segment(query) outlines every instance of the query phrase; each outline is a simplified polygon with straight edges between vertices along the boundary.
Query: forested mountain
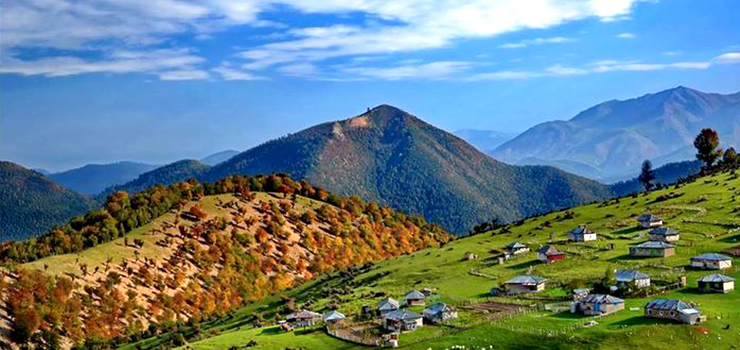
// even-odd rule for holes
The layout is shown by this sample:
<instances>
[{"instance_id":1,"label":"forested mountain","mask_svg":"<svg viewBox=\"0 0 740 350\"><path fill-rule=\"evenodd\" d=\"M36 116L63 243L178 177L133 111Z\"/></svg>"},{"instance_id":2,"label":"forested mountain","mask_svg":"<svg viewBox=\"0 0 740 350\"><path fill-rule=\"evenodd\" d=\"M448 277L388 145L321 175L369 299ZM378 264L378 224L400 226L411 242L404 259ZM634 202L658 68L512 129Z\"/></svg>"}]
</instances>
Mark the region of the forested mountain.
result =
<instances>
[{"instance_id":1,"label":"forested mountain","mask_svg":"<svg viewBox=\"0 0 740 350\"><path fill-rule=\"evenodd\" d=\"M668 163L654 170L655 180L651 183L656 184L664 184L662 185L672 184L682 178L686 178L699 173L703 165L700 161L695 160L691 161ZM645 191L641 182L636 177L630 180L618 182L611 185L614 192L617 196L623 196L637 192Z\"/></svg>"},{"instance_id":2,"label":"forested mountain","mask_svg":"<svg viewBox=\"0 0 740 350\"><path fill-rule=\"evenodd\" d=\"M74 216L89 210L91 201L85 196L70 190L50 180L40 173L25 168L12 162L0 161L0 241L26 239L40 234L48 230L54 225L62 223Z\"/></svg>"},{"instance_id":3,"label":"forested mountain","mask_svg":"<svg viewBox=\"0 0 740 350\"><path fill-rule=\"evenodd\" d=\"M611 191L608 187L551 167L537 166L512 166L499 162L480 152L461 139L392 106L381 105L359 116L345 120L326 123L271 141L244 152L210 169L202 178L209 180L215 180L231 174L252 174L285 173L296 179L304 179L342 195L356 195L366 200L376 201L413 214L421 215L454 233L466 233L474 224L497 217L503 220L510 220L537 213L611 197Z\"/></svg>"},{"instance_id":4,"label":"forested mountain","mask_svg":"<svg viewBox=\"0 0 740 350\"><path fill-rule=\"evenodd\" d=\"M89 164L82 167L49 175L50 178L66 187L78 192L90 195L94 195L99 193L109 187L126 183L137 178L141 174L149 171L158 167L160 165L155 165L125 161L107 164Z\"/></svg>"},{"instance_id":5,"label":"forested mountain","mask_svg":"<svg viewBox=\"0 0 740 350\"><path fill-rule=\"evenodd\" d=\"M105 195L121 190L125 191L132 194L158 184L169 184L186 180L192 178L197 178L210 168L197 160L181 160L155 169L140 175L134 180L119 186L114 186L107 189L98 197L102 200Z\"/></svg>"},{"instance_id":6,"label":"forested mountain","mask_svg":"<svg viewBox=\"0 0 740 350\"><path fill-rule=\"evenodd\" d=\"M628 178L638 171L642 160L651 159L656 166L694 158L695 152L692 145L695 136L702 128L709 127L719 132L723 148L740 145L740 93L726 95L702 92L684 87L679 87L623 101L612 100L587 109L568 121L553 121L536 125L510 141L500 146L490 154L495 158L513 164L537 164L554 165L571 172L591 178L605 181Z\"/></svg>"},{"instance_id":7,"label":"forested mountain","mask_svg":"<svg viewBox=\"0 0 740 350\"><path fill-rule=\"evenodd\" d=\"M234 156L238 154L239 152L235 150L226 150L224 151L218 152L201 159L200 162L208 166L212 166L227 160Z\"/></svg>"}]
</instances>

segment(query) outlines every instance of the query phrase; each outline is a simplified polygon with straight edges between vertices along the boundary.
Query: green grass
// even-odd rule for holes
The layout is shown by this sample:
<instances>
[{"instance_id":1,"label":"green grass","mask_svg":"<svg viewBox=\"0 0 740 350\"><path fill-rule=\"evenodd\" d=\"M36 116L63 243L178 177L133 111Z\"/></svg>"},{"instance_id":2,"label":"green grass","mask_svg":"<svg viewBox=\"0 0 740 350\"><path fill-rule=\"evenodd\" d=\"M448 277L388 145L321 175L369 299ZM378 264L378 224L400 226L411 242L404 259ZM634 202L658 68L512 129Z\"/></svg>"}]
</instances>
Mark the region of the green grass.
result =
<instances>
[{"instance_id":1,"label":"green grass","mask_svg":"<svg viewBox=\"0 0 740 350\"><path fill-rule=\"evenodd\" d=\"M322 294L322 288L343 286L347 282L334 274L284 293L301 305L309 299L314 300L311 310L323 312L329 303L338 304L340 311L349 316L357 314L363 304L376 305L383 297L372 297L379 291L401 300L409 289L434 288L438 299L458 306L487 300L490 288L514 276L529 272L549 279L548 290L541 295L558 298L568 295L565 286L581 283L586 287L600 279L608 268L638 268L656 277L668 271L658 265L664 264L671 268L686 268L690 256L704 252L715 252L740 244L740 233L728 233L732 227L740 227L740 217L733 210L738 206L734 199L739 193L740 181L729 173L700 180L675 190L671 188L635 198L623 198L607 206L595 204L574 208L575 218L564 220L562 211L526 220L522 225L511 228L512 233L493 236L488 233L458 240L438 249L429 249L378 263L368 272L355 277L352 281L361 281L386 272L390 274L354 288L351 294L329 299ZM490 346L500 349L621 349L633 347L643 349L727 349L740 343L740 291L724 294L700 294L696 292L696 279L711 272L686 269L688 286L659 297L676 298L695 303L710 319L701 326L710 330L708 335L697 332L696 327L642 317L642 306L652 298L628 299L625 311L597 319L598 325L587 328L582 327L591 317L543 311L494 321L485 321L485 316L460 308L460 318L448 326L427 326L414 332L401 334L400 343L403 349L446 349L453 345ZM234 327L255 312L271 315L280 304L278 295L238 311L233 319L204 326L204 332L219 331L220 335L189 343L195 349L220 349L243 345L254 338L258 344L257 349L280 349L299 346L313 350L362 348L330 337L320 332L275 333L269 328ZM547 244L553 232L557 241L565 239L569 229L586 222L590 228L614 239L583 243L557 244L558 248L569 252L567 260L548 265L537 262L534 251L498 266L490 251L515 241L529 244L533 251L541 244ZM667 225L681 233L676 257L635 259L628 256L628 246L645 241L624 238L648 231L636 229L634 217L648 211L662 215ZM670 192L683 193L680 197L664 201L655 199ZM740 280L740 270L734 267L721 272ZM480 259L462 262L463 252L477 253ZM158 343L156 338L141 342L146 347ZM608 244L614 243L615 250L604 250ZM483 273L486 277L474 276L471 271ZM509 302L527 302L508 298Z\"/></svg>"}]
</instances>

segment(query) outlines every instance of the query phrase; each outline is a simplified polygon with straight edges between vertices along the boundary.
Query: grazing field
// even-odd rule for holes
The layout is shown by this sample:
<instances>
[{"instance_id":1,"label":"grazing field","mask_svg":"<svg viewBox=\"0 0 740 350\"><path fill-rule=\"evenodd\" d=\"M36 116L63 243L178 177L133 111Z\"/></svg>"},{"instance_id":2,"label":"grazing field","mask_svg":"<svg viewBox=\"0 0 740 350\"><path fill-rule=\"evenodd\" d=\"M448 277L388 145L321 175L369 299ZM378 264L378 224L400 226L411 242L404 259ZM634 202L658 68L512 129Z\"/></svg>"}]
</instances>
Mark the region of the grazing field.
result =
<instances>
[{"instance_id":1,"label":"grazing field","mask_svg":"<svg viewBox=\"0 0 740 350\"><path fill-rule=\"evenodd\" d=\"M308 331L280 332L275 326L253 327L251 321L255 314L266 320L280 320L288 299L300 307L323 313L333 306L349 317L357 316L365 303L374 307L387 295L402 301L407 290L429 288L435 292L426 302L443 301L458 307L459 318L441 326L425 326L413 332L400 334L400 349L445 349L455 345L502 348L572 349L621 349L635 347L643 349L728 349L740 343L740 293L736 291L725 294L703 294L698 292L696 278L715 272L694 270L688 267L690 257L705 252L718 252L740 244L740 220L736 198L740 191L740 180L734 174L721 174L684 185L637 196L602 202L532 218L506 226L509 233L502 233L502 229L454 241L438 249L427 249L376 264L371 268L354 273L332 273L308 284L250 305L233 315L204 323L198 333L183 331L189 337L187 346L196 349L242 347L252 340L256 342L250 349L276 349L301 347L313 350L363 348L331 337L316 329ZM625 310L599 318L571 314L567 310L570 290L579 287L590 287L599 282L606 271L619 268L637 269L651 276L655 284L684 274L689 285L662 294L627 299ZM662 216L666 225L681 233L674 256L663 258L633 258L628 255L628 246L647 241L647 229L636 228L636 217L646 211ZM704 324L688 325L643 317L643 304L656 297L680 299L695 305L709 318ZM542 276L548 280L547 290L525 298L490 297L489 290L512 277L523 274ZM500 314L469 306L488 302L499 302L538 306L530 311L513 314ZM536 258L536 248L549 242L567 253L567 260L548 264L540 263ZM494 256L506 245L516 240L532 248L531 252L500 264ZM567 243L567 232L581 223L600 234L596 242ZM138 346L144 348L170 343L171 334L139 341ZM737 266L720 272L735 278L740 278ZM462 260L465 252L474 252L478 259ZM133 349L134 343L123 347ZM591 319L597 323L587 326Z\"/></svg>"}]
</instances>

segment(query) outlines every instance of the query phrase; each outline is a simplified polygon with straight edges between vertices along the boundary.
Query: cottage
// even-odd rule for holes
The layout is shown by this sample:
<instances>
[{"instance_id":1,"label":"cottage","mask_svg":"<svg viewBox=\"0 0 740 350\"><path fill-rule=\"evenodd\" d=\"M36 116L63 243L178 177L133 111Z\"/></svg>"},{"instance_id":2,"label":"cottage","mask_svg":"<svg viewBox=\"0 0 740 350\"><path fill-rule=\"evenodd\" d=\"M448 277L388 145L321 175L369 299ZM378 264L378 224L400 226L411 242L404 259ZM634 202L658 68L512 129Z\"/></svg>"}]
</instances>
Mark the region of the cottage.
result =
<instances>
[{"instance_id":1,"label":"cottage","mask_svg":"<svg viewBox=\"0 0 740 350\"><path fill-rule=\"evenodd\" d=\"M327 325L337 324L338 323L345 319L346 319L345 315L335 310L333 310L323 315L324 316L324 320Z\"/></svg>"},{"instance_id":2,"label":"cottage","mask_svg":"<svg viewBox=\"0 0 740 350\"><path fill-rule=\"evenodd\" d=\"M586 225L579 225L579 226L570 231L568 235L570 241L579 242L592 241L596 241L597 237L596 233L588 229Z\"/></svg>"},{"instance_id":3,"label":"cottage","mask_svg":"<svg viewBox=\"0 0 740 350\"><path fill-rule=\"evenodd\" d=\"M641 272L633 270L616 270L615 277L616 281L619 288L640 288L649 287L651 283L650 276Z\"/></svg>"},{"instance_id":4,"label":"cottage","mask_svg":"<svg viewBox=\"0 0 740 350\"><path fill-rule=\"evenodd\" d=\"M575 313L579 312L590 316L605 315L613 313L624 309L625 305L625 300L608 295L600 294L591 294L586 297L571 304L571 313Z\"/></svg>"},{"instance_id":5,"label":"cottage","mask_svg":"<svg viewBox=\"0 0 740 350\"><path fill-rule=\"evenodd\" d=\"M637 245L629 246L630 256L637 257L666 257L670 256L675 255L675 248L673 245L663 242L649 241Z\"/></svg>"},{"instance_id":6,"label":"cottage","mask_svg":"<svg viewBox=\"0 0 740 350\"><path fill-rule=\"evenodd\" d=\"M566 254L563 252L552 246L547 245L538 249L538 259L545 263L550 263L566 259Z\"/></svg>"},{"instance_id":7,"label":"cottage","mask_svg":"<svg viewBox=\"0 0 740 350\"><path fill-rule=\"evenodd\" d=\"M526 254L530 251L529 247L519 242L513 242L506 246L505 249L510 255Z\"/></svg>"},{"instance_id":8,"label":"cottage","mask_svg":"<svg viewBox=\"0 0 740 350\"><path fill-rule=\"evenodd\" d=\"M658 227L651 230L648 234L648 238L650 241L667 242L675 242L679 240L679 233L676 231L667 227Z\"/></svg>"},{"instance_id":9,"label":"cottage","mask_svg":"<svg viewBox=\"0 0 740 350\"><path fill-rule=\"evenodd\" d=\"M453 319L458 317L457 311L453 308L442 302L438 302L424 309L423 314L424 318L431 323L441 323L449 319Z\"/></svg>"},{"instance_id":10,"label":"cottage","mask_svg":"<svg viewBox=\"0 0 740 350\"><path fill-rule=\"evenodd\" d=\"M292 324L298 327L305 327L312 326L321 322L322 320L322 315L308 310L302 310L298 312L288 315L287 320Z\"/></svg>"},{"instance_id":11,"label":"cottage","mask_svg":"<svg viewBox=\"0 0 740 350\"><path fill-rule=\"evenodd\" d=\"M463 261L467 261L474 260L478 258L478 255L472 252L465 252L462 259Z\"/></svg>"},{"instance_id":12,"label":"cottage","mask_svg":"<svg viewBox=\"0 0 740 350\"><path fill-rule=\"evenodd\" d=\"M519 294L535 292L544 290L546 285L546 280L543 278L535 276L527 276L518 276L506 281L504 285L508 294Z\"/></svg>"},{"instance_id":13,"label":"cottage","mask_svg":"<svg viewBox=\"0 0 740 350\"><path fill-rule=\"evenodd\" d=\"M645 317L668 319L690 324L695 324L701 321L702 319L700 311L691 307L687 304L679 300L655 299L645 305L644 309Z\"/></svg>"},{"instance_id":14,"label":"cottage","mask_svg":"<svg viewBox=\"0 0 740 350\"><path fill-rule=\"evenodd\" d=\"M389 331L400 332L405 332L412 331L423 325L423 316L419 314L405 310L397 310L385 314L383 318L383 327Z\"/></svg>"},{"instance_id":15,"label":"cottage","mask_svg":"<svg viewBox=\"0 0 740 350\"><path fill-rule=\"evenodd\" d=\"M696 268L702 269L719 270L728 268L732 267L732 259L729 257L721 254L715 253L706 253L693 257L690 259L691 263L691 267Z\"/></svg>"},{"instance_id":16,"label":"cottage","mask_svg":"<svg viewBox=\"0 0 740 350\"><path fill-rule=\"evenodd\" d=\"M398 310L400 306L400 303L396 300L392 298L388 298L386 299L381 301L378 305L378 310L381 315Z\"/></svg>"},{"instance_id":17,"label":"cottage","mask_svg":"<svg viewBox=\"0 0 740 350\"><path fill-rule=\"evenodd\" d=\"M734 290L734 283L735 279L725 275L719 274L713 274L704 276L697 280L699 290L703 292L710 292L727 293Z\"/></svg>"},{"instance_id":18,"label":"cottage","mask_svg":"<svg viewBox=\"0 0 740 350\"><path fill-rule=\"evenodd\" d=\"M425 303L425 295L422 293L415 290L411 290L406 296L405 299L407 305L412 306L423 306Z\"/></svg>"},{"instance_id":19,"label":"cottage","mask_svg":"<svg viewBox=\"0 0 740 350\"><path fill-rule=\"evenodd\" d=\"M639 227L645 228L649 228L661 226L663 225L663 221L661 217L647 213L638 217L637 220L639 224Z\"/></svg>"},{"instance_id":20,"label":"cottage","mask_svg":"<svg viewBox=\"0 0 740 350\"><path fill-rule=\"evenodd\" d=\"M589 289L581 288L577 288L579 289L575 289L572 291L572 295L573 301L578 301L583 299L589 295Z\"/></svg>"}]
</instances>

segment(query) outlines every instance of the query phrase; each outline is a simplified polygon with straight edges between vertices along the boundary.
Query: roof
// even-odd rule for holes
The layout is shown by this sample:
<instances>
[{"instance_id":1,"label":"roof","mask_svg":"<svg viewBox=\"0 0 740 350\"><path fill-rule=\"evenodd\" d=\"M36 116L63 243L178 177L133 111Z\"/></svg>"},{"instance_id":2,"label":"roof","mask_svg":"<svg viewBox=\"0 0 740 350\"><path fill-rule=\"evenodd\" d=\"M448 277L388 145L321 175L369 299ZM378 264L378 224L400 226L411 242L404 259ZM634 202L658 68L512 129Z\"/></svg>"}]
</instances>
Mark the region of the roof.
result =
<instances>
[{"instance_id":1,"label":"roof","mask_svg":"<svg viewBox=\"0 0 740 350\"><path fill-rule=\"evenodd\" d=\"M394 299L390 298L380 301L378 305L378 309L381 310L394 310L398 309L400 305L398 301Z\"/></svg>"},{"instance_id":2,"label":"roof","mask_svg":"<svg viewBox=\"0 0 740 350\"><path fill-rule=\"evenodd\" d=\"M631 282L635 280L642 279L649 279L650 277L646 274L633 270L616 270L615 277L618 282Z\"/></svg>"},{"instance_id":3,"label":"roof","mask_svg":"<svg viewBox=\"0 0 740 350\"><path fill-rule=\"evenodd\" d=\"M335 320L339 320L347 318L341 313L335 310L332 310L324 315L324 320L328 321Z\"/></svg>"},{"instance_id":4,"label":"roof","mask_svg":"<svg viewBox=\"0 0 740 350\"><path fill-rule=\"evenodd\" d=\"M712 275L707 275L702 277L697 280L699 282L731 282L735 280L735 279L725 275L719 274L710 274Z\"/></svg>"},{"instance_id":5,"label":"roof","mask_svg":"<svg viewBox=\"0 0 740 350\"><path fill-rule=\"evenodd\" d=\"M436 314L444 311L449 308L446 304L442 302L438 302L427 307L424 310L425 313Z\"/></svg>"},{"instance_id":6,"label":"roof","mask_svg":"<svg viewBox=\"0 0 740 350\"><path fill-rule=\"evenodd\" d=\"M648 213L647 213L638 217L637 220L642 222L643 221L653 222L656 221L661 221L662 219L661 217Z\"/></svg>"},{"instance_id":7,"label":"roof","mask_svg":"<svg viewBox=\"0 0 740 350\"><path fill-rule=\"evenodd\" d=\"M534 276L530 276L527 275L523 276L517 276L505 282L507 284L530 284L534 283L535 284L544 283L545 279L540 277Z\"/></svg>"},{"instance_id":8,"label":"roof","mask_svg":"<svg viewBox=\"0 0 740 350\"><path fill-rule=\"evenodd\" d=\"M423 318L423 316L419 314L405 310L397 310L387 314L384 316L386 319L401 320L412 320L416 319Z\"/></svg>"},{"instance_id":9,"label":"roof","mask_svg":"<svg viewBox=\"0 0 740 350\"><path fill-rule=\"evenodd\" d=\"M407 294L405 298L408 300L409 299L415 300L424 299L425 297L425 295L419 291L413 290L408 293Z\"/></svg>"},{"instance_id":10,"label":"roof","mask_svg":"<svg viewBox=\"0 0 740 350\"><path fill-rule=\"evenodd\" d=\"M556 248L552 246L548 245L546 245L538 249L538 253L548 255L564 254Z\"/></svg>"},{"instance_id":11,"label":"roof","mask_svg":"<svg viewBox=\"0 0 740 350\"><path fill-rule=\"evenodd\" d=\"M572 235L578 235L595 234L595 232L594 232L589 229L588 229L586 225L580 225L569 232Z\"/></svg>"},{"instance_id":12,"label":"roof","mask_svg":"<svg viewBox=\"0 0 740 350\"><path fill-rule=\"evenodd\" d=\"M657 227L659 228L652 229L649 233L649 234L665 236L676 235L680 234L676 231L667 227Z\"/></svg>"},{"instance_id":13,"label":"roof","mask_svg":"<svg viewBox=\"0 0 740 350\"><path fill-rule=\"evenodd\" d=\"M675 246L664 242L653 241L649 241L636 245L631 246L634 247L638 248L657 249L661 249L672 248Z\"/></svg>"},{"instance_id":14,"label":"roof","mask_svg":"<svg viewBox=\"0 0 740 350\"><path fill-rule=\"evenodd\" d=\"M318 313L307 310L301 310L301 311L288 315L287 319L303 319L318 318L322 317L322 315Z\"/></svg>"},{"instance_id":15,"label":"roof","mask_svg":"<svg viewBox=\"0 0 740 350\"><path fill-rule=\"evenodd\" d=\"M589 293L589 289L582 288L578 288L573 290L573 293L577 295L585 294Z\"/></svg>"},{"instance_id":16,"label":"roof","mask_svg":"<svg viewBox=\"0 0 740 350\"><path fill-rule=\"evenodd\" d=\"M686 309L692 309L689 305L679 300L660 299L656 299L649 302L645 305L645 308L653 309L666 310L671 311L669 310L674 310L678 311Z\"/></svg>"},{"instance_id":17,"label":"roof","mask_svg":"<svg viewBox=\"0 0 740 350\"><path fill-rule=\"evenodd\" d=\"M605 304L603 303L614 304L624 303L624 300L610 295L600 294L591 294L582 300L583 302L592 303Z\"/></svg>"},{"instance_id":18,"label":"roof","mask_svg":"<svg viewBox=\"0 0 740 350\"><path fill-rule=\"evenodd\" d=\"M527 246L519 242L513 242L506 246L506 248L512 249L516 249L527 248Z\"/></svg>"},{"instance_id":19,"label":"roof","mask_svg":"<svg viewBox=\"0 0 740 350\"><path fill-rule=\"evenodd\" d=\"M703 260L716 261L720 261L731 260L731 258L725 255L720 254L716 253L705 253L700 255L692 257L691 260Z\"/></svg>"}]
</instances>

